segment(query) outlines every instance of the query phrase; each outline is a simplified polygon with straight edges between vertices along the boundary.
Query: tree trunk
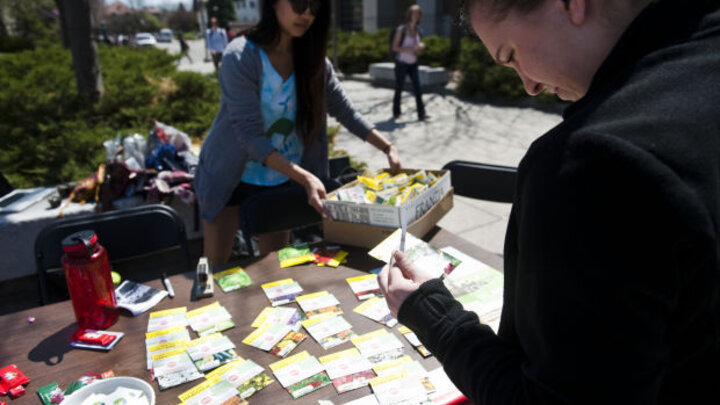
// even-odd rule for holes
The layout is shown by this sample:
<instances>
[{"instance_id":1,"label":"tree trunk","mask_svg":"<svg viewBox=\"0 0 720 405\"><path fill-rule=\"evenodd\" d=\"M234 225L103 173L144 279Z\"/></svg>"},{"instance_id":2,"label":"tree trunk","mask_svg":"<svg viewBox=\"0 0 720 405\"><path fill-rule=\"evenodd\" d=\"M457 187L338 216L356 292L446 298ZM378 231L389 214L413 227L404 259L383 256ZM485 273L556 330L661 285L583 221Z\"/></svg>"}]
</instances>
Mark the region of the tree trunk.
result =
<instances>
[{"instance_id":1,"label":"tree trunk","mask_svg":"<svg viewBox=\"0 0 720 405\"><path fill-rule=\"evenodd\" d=\"M104 89L97 52L97 48L92 36L92 16L90 4L90 0L57 0L64 5L61 10L61 19L65 22L64 26L69 43L73 58L73 62L77 83L78 93L92 103L99 101L104 93Z\"/></svg>"}]
</instances>

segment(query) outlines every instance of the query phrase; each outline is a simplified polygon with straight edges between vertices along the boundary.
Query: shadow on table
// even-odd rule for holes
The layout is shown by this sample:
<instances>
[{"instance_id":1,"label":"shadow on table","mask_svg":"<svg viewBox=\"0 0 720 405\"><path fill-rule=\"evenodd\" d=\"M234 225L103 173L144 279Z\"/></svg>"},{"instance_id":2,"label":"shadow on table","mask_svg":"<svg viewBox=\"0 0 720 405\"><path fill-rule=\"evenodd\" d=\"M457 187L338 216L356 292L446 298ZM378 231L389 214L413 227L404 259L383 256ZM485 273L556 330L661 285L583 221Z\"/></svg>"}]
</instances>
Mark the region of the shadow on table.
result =
<instances>
[{"instance_id":1,"label":"shadow on table","mask_svg":"<svg viewBox=\"0 0 720 405\"><path fill-rule=\"evenodd\" d=\"M69 325L44 339L28 353L28 359L33 362L43 362L48 365L52 366L61 363L65 354L73 349L70 344L73 335L77 330L77 324L74 322Z\"/></svg>"}]
</instances>

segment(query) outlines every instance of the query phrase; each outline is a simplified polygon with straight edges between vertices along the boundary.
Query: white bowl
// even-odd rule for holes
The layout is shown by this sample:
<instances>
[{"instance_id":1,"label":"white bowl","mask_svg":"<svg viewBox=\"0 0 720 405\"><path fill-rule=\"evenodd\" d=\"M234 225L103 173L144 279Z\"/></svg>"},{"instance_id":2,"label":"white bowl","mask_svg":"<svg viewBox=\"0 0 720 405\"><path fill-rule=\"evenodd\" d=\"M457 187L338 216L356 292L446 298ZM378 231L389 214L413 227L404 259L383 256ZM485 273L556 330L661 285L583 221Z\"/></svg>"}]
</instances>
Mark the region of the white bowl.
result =
<instances>
[{"instance_id":1,"label":"white bowl","mask_svg":"<svg viewBox=\"0 0 720 405\"><path fill-rule=\"evenodd\" d=\"M93 394L111 394L117 388L122 386L128 388L142 390L151 405L155 405L156 397L155 392L151 385L145 381L134 377L129 377L121 376L98 380L80 389L67 397L62 403L64 405L81 405L83 401Z\"/></svg>"}]
</instances>

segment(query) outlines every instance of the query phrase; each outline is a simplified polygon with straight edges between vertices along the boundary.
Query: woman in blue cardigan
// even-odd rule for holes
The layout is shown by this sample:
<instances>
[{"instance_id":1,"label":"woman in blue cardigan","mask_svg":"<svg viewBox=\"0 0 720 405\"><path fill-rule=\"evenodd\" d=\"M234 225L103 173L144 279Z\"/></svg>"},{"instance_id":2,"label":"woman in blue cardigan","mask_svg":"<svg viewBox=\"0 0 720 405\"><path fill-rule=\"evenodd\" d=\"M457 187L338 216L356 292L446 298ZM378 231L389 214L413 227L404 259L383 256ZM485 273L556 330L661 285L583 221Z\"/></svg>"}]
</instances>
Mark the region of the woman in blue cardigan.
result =
<instances>
[{"instance_id":1,"label":"woman in blue cardigan","mask_svg":"<svg viewBox=\"0 0 720 405\"><path fill-rule=\"evenodd\" d=\"M317 214L326 215L323 204L328 186L328 148L326 124L326 114L330 114L353 133L386 154L391 170L401 167L397 149L357 112L346 96L325 56L327 46L331 12L329 0L276 0L263 2L262 18L259 24L232 42L223 55L219 78L222 94L220 110L203 144L195 180L195 186L203 222L204 253L214 265L225 263L230 257L235 233L239 227L252 230L259 222L274 232L259 235L260 252L265 253L288 244L289 228L319 219ZM253 213L240 212L239 207L251 199L255 201Z\"/></svg>"}]
</instances>

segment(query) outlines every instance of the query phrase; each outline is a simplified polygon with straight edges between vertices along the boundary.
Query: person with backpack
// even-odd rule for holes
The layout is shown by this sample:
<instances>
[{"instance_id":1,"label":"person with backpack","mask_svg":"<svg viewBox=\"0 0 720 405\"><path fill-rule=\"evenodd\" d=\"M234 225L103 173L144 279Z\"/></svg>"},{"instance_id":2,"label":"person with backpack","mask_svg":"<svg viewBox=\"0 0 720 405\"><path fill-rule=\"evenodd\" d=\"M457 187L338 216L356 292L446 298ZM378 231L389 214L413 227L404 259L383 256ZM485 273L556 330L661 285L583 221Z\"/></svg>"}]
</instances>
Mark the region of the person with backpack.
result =
<instances>
[{"instance_id":1,"label":"person with backpack","mask_svg":"<svg viewBox=\"0 0 720 405\"><path fill-rule=\"evenodd\" d=\"M395 90L393 102L393 116L396 120L401 114L401 95L404 87L405 77L410 76L416 101L418 119L423 122L429 118L426 114L424 104L422 100L422 92L420 83L419 72L418 53L424 49L424 45L422 41L422 34L419 25L422 20L422 10L419 5L415 4L408 8L406 13L405 24L401 25L395 29L392 36L391 53L393 55L395 64Z\"/></svg>"}]
</instances>

